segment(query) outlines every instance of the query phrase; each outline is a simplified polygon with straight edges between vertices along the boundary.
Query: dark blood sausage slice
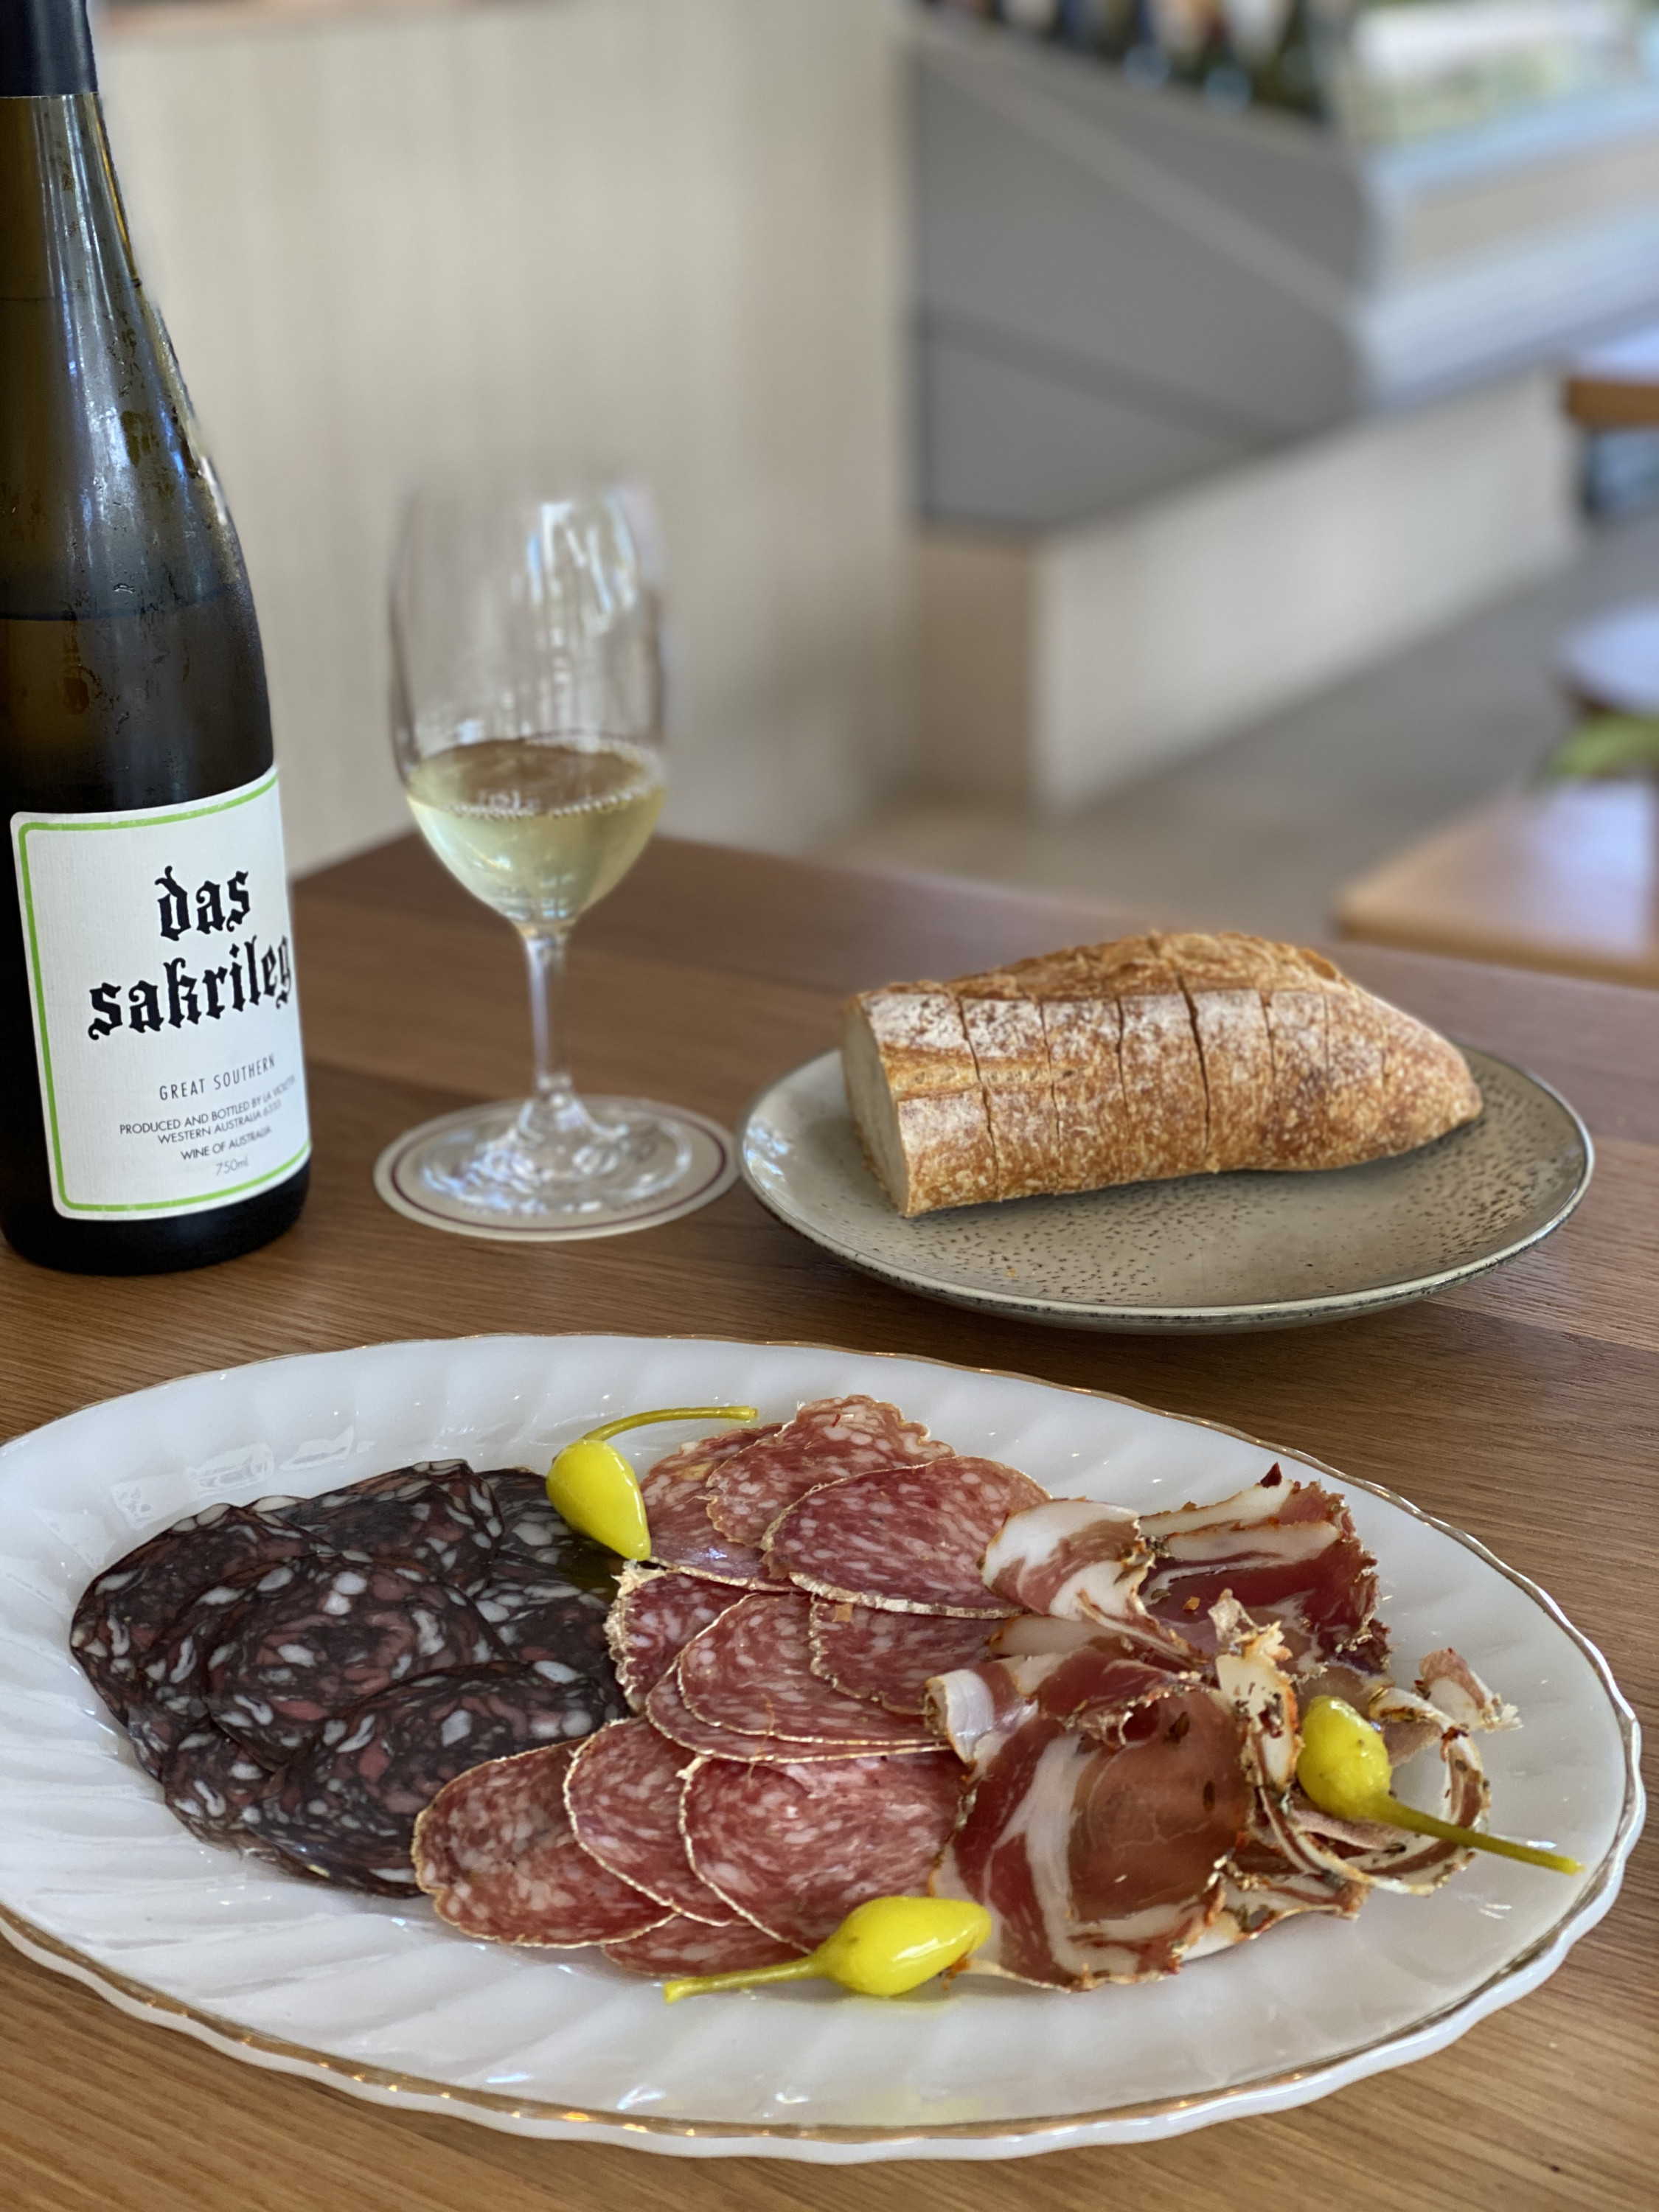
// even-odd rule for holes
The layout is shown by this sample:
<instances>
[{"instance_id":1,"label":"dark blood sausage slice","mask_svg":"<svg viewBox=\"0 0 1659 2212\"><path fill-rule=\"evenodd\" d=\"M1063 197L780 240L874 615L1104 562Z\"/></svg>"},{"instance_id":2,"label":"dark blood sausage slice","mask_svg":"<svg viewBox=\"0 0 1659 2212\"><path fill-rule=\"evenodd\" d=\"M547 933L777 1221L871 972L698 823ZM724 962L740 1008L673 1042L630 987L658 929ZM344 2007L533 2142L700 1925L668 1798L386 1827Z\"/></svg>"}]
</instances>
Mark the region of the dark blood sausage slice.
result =
<instances>
[{"instance_id":1,"label":"dark blood sausage slice","mask_svg":"<svg viewBox=\"0 0 1659 2212\"><path fill-rule=\"evenodd\" d=\"M77 1603L70 1634L70 1647L104 1703L118 1718L125 1719L128 1704L138 1690L140 1669L156 1642L198 1594L239 1567L275 1565L310 1548L303 1537L239 1506L217 1504L163 1529L94 1578Z\"/></svg>"},{"instance_id":2,"label":"dark blood sausage slice","mask_svg":"<svg viewBox=\"0 0 1659 2212\"><path fill-rule=\"evenodd\" d=\"M707 1922L729 1921L731 1910L693 1873L678 1825L683 1772L693 1755L664 1736L644 1717L633 1717L608 1726L580 1746L566 1773L566 1804L579 1842L612 1872L680 1914Z\"/></svg>"},{"instance_id":3,"label":"dark blood sausage slice","mask_svg":"<svg viewBox=\"0 0 1659 2212\"><path fill-rule=\"evenodd\" d=\"M597 1594L578 1589L527 1561L497 1558L489 1578L472 1589L471 1601L506 1653L526 1664L538 1666L552 1680L589 1680L603 1685L608 1703L619 1713L623 1709L606 1643L607 1601Z\"/></svg>"},{"instance_id":4,"label":"dark blood sausage slice","mask_svg":"<svg viewBox=\"0 0 1659 2212\"><path fill-rule=\"evenodd\" d=\"M953 1456L890 1472L857 1477L814 1491L779 1520L768 1539L768 1558L799 1586L819 1595L896 1610L999 1619L1018 1609L994 1597L981 1577L978 1565L992 1538L1009 1516L1044 1502L1047 1495L1029 1477L995 1462Z\"/></svg>"},{"instance_id":5,"label":"dark blood sausage slice","mask_svg":"<svg viewBox=\"0 0 1659 2212\"><path fill-rule=\"evenodd\" d=\"M485 1571L502 1529L491 1492L462 1461L411 1466L316 1497L263 1509L265 1517L307 1534L321 1546L359 1561L413 1562L465 1591L477 1574Z\"/></svg>"},{"instance_id":6,"label":"dark blood sausage slice","mask_svg":"<svg viewBox=\"0 0 1659 2212\"><path fill-rule=\"evenodd\" d=\"M963 1785L963 1770L953 1755L936 1752L915 1759L853 1759L795 1766L741 1765L719 1759L698 1764L686 1778L681 1821L692 1863L707 1883L734 1909L780 1940L811 1948L827 1938L855 1905L872 1897L924 1893L929 1873L954 1829Z\"/></svg>"},{"instance_id":7,"label":"dark blood sausage slice","mask_svg":"<svg viewBox=\"0 0 1659 2212\"><path fill-rule=\"evenodd\" d=\"M933 1677L979 1664L987 1657L995 1625L969 1618L890 1611L842 1601L815 1598L811 1601L811 1634L812 1670L849 1696L874 1702L897 1714L918 1716L924 1711L925 1684Z\"/></svg>"},{"instance_id":8,"label":"dark blood sausage slice","mask_svg":"<svg viewBox=\"0 0 1659 2212\"><path fill-rule=\"evenodd\" d=\"M646 1702L646 1717L660 1733L689 1753L738 1762L800 1763L806 1761L842 1759L851 1755L846 1745L813 1744L773 1735L750 1735L704 1722L686 1706L680 1692L678 1674L671 1671L653 1687ZM888 1755L909 1756L896 1747Z\"/></svg>"},{"instance_id":9,"label":"dark blood sausage slice","mask_svg":"<svg viewBox=\"0 0 1659 2212\"><path fill-rule=\"evenodd\" d=\"M242 1823L246 1808L272 1785L270 1771L210 1721L204 1723L181 1737L161 1769L160 1778L166 1802L178 1819L194 1834L204 1841L251 1844L253 1839Z\"/></svg>"},{"instance_id":10,"label":"dark blood sausage slice","mask_svg":"<svg viewBox=\"0 0 1659 2212\"><path fill-rule=\"evenodd\" d=\"M331 1717L398 1682L484 1663L501 1656L487 1626L467 1599L414 1566L352 1562L322 1555L278 1568L255 1585L210 1663L207 1704L217 1724L274 1766L301 1747Z\"/></svg>"},{"instance_id":11,"label":"dark blood sausage slice","mask_svg":"<svg viewBox=\"0 0 1659 2212\"><path fill-rule=\"evenodd\" d=\"M318 1741L295 1759L243 1814L246 1833L299 1870L380 1893L407 1894L416 1887L410 1856L416 1820L447 1783L471 1768L544 1745L559 1746L588 1725L588 1713L559 1687L508 1667L495 1666L404 1683L325 1723Z\"/></svg>"},{"instance_id":12,"label":"dark blood sausage slice","mask_svg":"<svg viewBox=\"0 0 1659 2212\"><path fill-rule=\"evenodd\" d=\"M296 1571L292 1562L265 1568L243 1568L211 1584L186 1606L149 1650L126 1714L126 1728L140 1764L158 1777L177 1746L208 1720L207 1689L210 1662L224 1641L252 1590L280 1586Z\"/></svg>"},{"instance_id":13,"label":"dark blood sausage slice","mask_svg":"<svg viewBox=\"0 0 1659 2212\"><path fill-rule=\"evenodd\" d=\"M432 1896L438 1915L468 1936L507 1942L568 1948L636 1936L667 1917L662 1906L601 1866L576 1840L566 1808L562 1784L574 1752L566 1745L475 1767L447 1785L417 1821L412 1861L420 1887Z\"/></svg>"},{"instance_id":14,"label":"dark blood sausage slice","mask_svg":"<svg viewBox=\"0 0 1659 2212\"><path fill-rule=\"evenodd\" d=\"M739 1598L741 1593L728 1583L713 1582L675 1571L643 1571L631 1565L624 1572L606 1621L606 1638L618 1680L629 1705L638 1711L687 1644Z\"/></svg>"},{"instance_id":15,"label":"dark blood sausage slice","mask_svg":"<svg viewBox=\"0 0 1659 2212\"><path fill-rule=\"evenodd\" d=\"M493 1470L475 1478L489 1491L502 1529L495 1553L496 1562L520 1562L610 1603L625 1563L617 1554L570 1528L549 1501L544 1478L523 1469Z\"/></svg>"},{"instance_id":16,"label":"dark blood sausage slice","mask_svg":"<svg viewBox=\"0 0 1659 2212\"><path fill-rule=\"evenodd\" d=\"M951 1449L890 1405L862 1395L808 1403L782 1429L725 1460L709 1478L708 1510L717 1528L739 1542L758 1547L772 1522L810 1490L828 1482L947 1455Z\"/></svg>"},{"instance_id":17,"label":"dark blood sausage slice","mask_svg":"<svg viewBox=\"0 0 1659 2212\"><path fill-rule=\"evenodd\" d=\"M777 1425L763 1428L736 1430L690 1443L656 1463L641 1480L641 1487L651 1536L653 1558L659 1563L724 1582L748 1585L765 1581L764 1561L754 1547L731 1540L714 1527L708 1511L708 1479L718 1465L760 1438L775 1433Z\"/></svg>"},{"instance_id":18,"label":"dark blood sausage slice","mask_svg":"<svg viewBox=\"0 0 1659 2212\"><path fill-rule=\"evenodd\" d=\"M688 1645L677 1662L681 1697L693 1713L704 1722L750 1734L870 1748L927 1747L935 1740L917 1722L905 1720L881 1707L848 1696L811 1671L811 1601L791 1591L749 1596L726 1612Z\"/></svg>"},{"instance_id":19,"label":"dark blood sausage slice","mask_svg":"<svg viewBox=\"0 0 1659 2212\"><path fill-rule=\"evenodd\" d=\"M604 1944L605 1955L627 1969L654 1978L738 1972L781 1963L802 1954L802 1946L783 1943L747 1921L731 1917L716 1926L676 1913L656 1927L630 1939Z\"/></svg>"}]
</instances>

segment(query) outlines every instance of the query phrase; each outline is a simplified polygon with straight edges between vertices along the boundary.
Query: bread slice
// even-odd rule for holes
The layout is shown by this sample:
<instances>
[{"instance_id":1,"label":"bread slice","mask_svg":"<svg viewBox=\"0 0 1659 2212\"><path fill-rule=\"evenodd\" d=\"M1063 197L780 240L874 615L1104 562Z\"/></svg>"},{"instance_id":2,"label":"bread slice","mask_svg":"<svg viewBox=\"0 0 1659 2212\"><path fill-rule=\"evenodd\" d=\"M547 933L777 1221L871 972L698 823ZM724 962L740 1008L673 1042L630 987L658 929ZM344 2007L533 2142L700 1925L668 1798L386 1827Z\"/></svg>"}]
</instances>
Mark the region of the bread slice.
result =
<instances>
[{"instance_id":1,"label":"bread slice","mask_svg":"<svg viewBox=\"0 0 1659 2212\"><path fill-rule=\"evenodd\" d=\"M855 996L844 1009L843 1060L848 1097L872 1166L899 1212L908 1217L947 1206L1207 1172L1337 1168L1413 1149L1478 1115L1480 1091L1457 1050L1428 1027L1355 985L1320 954L1233 933L1146 935L1054 952L949 983L898 984Z\"/></svg>"}]
</instances>

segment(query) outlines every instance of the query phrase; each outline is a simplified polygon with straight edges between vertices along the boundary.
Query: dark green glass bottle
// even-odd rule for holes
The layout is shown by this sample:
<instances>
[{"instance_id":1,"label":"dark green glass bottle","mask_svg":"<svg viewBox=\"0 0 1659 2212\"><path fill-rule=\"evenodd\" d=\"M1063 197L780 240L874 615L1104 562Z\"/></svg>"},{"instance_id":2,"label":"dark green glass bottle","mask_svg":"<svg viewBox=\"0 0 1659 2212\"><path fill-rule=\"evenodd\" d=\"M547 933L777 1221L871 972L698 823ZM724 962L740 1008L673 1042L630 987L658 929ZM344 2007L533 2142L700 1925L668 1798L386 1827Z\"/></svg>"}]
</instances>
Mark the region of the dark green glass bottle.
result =
<instances>
[{"instance_id":1,"label":"dark green glass bottle","mask_svg":"<svg viewBox=\"0 0 1659 2212\"><path fill-rule=\"evenodd\" d=\"M295 1219L307 1186L309 1140L267 699L257 623L238 544L165 331L137 276L104 130L83 0L0 0L0 804L10 847L0 907L0 1224L14 1249L40 1263L91 1273L145 1273L223 1261L270 1239Z\"/></svg>"}]
</instances>

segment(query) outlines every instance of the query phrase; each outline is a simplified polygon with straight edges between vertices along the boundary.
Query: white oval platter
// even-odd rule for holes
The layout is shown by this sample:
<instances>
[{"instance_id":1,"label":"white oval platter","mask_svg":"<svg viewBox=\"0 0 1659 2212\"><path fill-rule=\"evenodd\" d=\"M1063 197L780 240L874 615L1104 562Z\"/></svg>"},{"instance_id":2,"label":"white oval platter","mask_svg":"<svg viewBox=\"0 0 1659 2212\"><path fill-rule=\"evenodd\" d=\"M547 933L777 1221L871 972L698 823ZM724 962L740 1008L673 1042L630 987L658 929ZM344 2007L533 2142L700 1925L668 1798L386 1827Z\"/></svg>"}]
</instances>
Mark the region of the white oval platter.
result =
<instances>
[{"instance_id":1,"label":"white oval platter","mask_svg":"<svg viewBox=\"0 0 1659 2212\"><path fill-rule=\"evenodd\" d=\"M1352 1924L1309 1916L1157 1984L1065 1996L985 1981L885 2005L812 1985L676 2005L593 1954L520 1953L463 1940L420 1907L332 1891L195 1841L173 1819L68 1655L71 1606L89 1577L154 1528L210 1500L319 1490L425 1456L542 1464L562 1441L619 1412L664 1404L748 1402L776 1419L805 1399L859 1390L892 1399L962 1449L1014 1462L1057 1493L1099 1495L1140 1509L1223 1496L1257 1478L1275 1454L1235 1433L1105 1396L939 1364L808 1347L648 1338L507 1336L375 1346L192 1376L74 1413L0 1452L0 1925L17 1946L139 2018L187 2033L236 2059L313 2078L366 2099L539 2136L585 2138L682 2155L762 2154L825 2161L993 2157L1165 2136L1232 2116L1283 2110L1444 2046L1485 2014L1533 1990L1611 1905L1641 1814L1634 1723L1601 1659L1545 1595L1474 1542L1384 1492L1281 1454L1286 1469L1336 1480L1382 1570L1384 1613L1405 1669L1449 1640L1524 1714L1523 1729L1486 1740L1498 1820L1509 1832L1553 1837L1587 1868L1571 1881L1486 1856L1429 1899L1376 1895ZM678 1439L667 1427L641 1447L653 1455Z\"/></svg>"},{"instance_id":2,"label":"white oval platter","mask_svg":"<svg viewBox=\"0 0 1659 2212\"><path fill-rule=\"evenodd\" d=\"M1478 1121L1411 1153L1340 1170L1200 1176L901 1218L867 1167L847 1103L838 1052L828 1053L780 1078L751 1104L738 1135L741 1170L751 1190L785 1223L851 1265L905 1290L1014 1319L1081 1328L1133 1332L1226 1332L1302 1325L1383 1310L1442 1290L1512 1258L1559 1227L1580 1202L1594 1170L1591 1139L1577 1114L1546 1084L1492 1055L1462 1047L1486 1100Z\"/></svg>"}]
</instances>

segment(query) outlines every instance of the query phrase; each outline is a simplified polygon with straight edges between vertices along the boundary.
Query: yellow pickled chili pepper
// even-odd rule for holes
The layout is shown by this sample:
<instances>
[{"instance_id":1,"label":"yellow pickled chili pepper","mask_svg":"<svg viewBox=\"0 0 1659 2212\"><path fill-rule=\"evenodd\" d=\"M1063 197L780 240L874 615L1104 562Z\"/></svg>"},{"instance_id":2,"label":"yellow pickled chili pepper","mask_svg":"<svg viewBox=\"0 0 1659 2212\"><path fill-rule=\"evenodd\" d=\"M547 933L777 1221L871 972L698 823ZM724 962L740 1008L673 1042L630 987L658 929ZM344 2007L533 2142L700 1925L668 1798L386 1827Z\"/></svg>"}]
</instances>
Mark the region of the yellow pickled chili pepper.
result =
<instances>
[{"instance_id":1,"label":"yellow pickled chili pepper","mask_svg":"<svg viewBox=\"0 0 1659 2212\"><path fill-rule=\"evenodd\" d=\"M1311 1701L1302 1720L1303 1743L1296 1775L1304 1794L1319 1809L1340 1818L1383 1823L1569 1875L1583 1871L1578 1861L1538 1845L1519 1843L1451 1823L1401 1803L1390 1794L1391 1764L1382 1733L1344 1699L1322 1696Z\"/></svg>"},{"instance_id":2,"label":"yellow pickled chili pepper","mask_svg":"<svg viewBox=\"0 0 1659 2212\"><path fill-rule=\"evenodd\" d=\"M749 1406L664 1408L635 1413L599 1425L562 1449L554 1459L545 1482L550 1502L572 1528L586 1534L626 1559L638 1560L649 1557L650 1540L647 1515L637 1478L625 1459L607 1441L611 1437L635 1426L674 1420L753 1421L757 1410Z\"/></svg>"},{"instance_id":3,"label":"yellow pickled chili pepper","mask_svg":"<svg viewBox=\"0 0 1659 2212\"><path fill-rule=\"evenodd\" d=\"M871 1899L854 1908L832 1936L809 1955L767 1967L667 1981L663 1987L665 2002L672 2002L689 1996L811 1978L830 1978L854 1993L883 1997L902 1996L964 1960L987 1941L993 1929L990 1916L981 1906L963 1900L937 1898L886 1897Z\"/></svg>"}]
</instances>

